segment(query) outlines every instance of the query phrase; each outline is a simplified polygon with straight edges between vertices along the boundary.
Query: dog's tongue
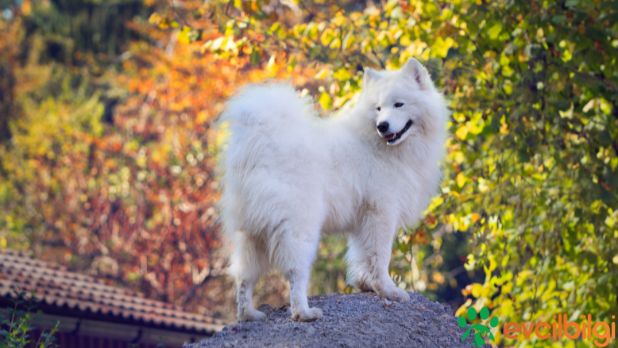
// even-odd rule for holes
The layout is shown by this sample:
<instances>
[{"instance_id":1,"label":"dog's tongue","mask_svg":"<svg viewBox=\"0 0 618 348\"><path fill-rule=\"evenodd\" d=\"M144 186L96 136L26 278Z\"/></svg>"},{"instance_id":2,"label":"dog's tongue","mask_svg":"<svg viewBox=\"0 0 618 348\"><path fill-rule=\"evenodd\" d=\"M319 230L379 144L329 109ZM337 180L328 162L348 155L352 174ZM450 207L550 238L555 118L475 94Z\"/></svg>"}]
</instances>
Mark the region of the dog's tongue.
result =
<instances>
[{"instance_id":1,"label":"dog's tongue","mask_svg":"<svg viewBox=\"0 0 618 348\"><path fill-rule=\"evenodd\" d=\"M396 135L395 133L391 133L391 134L384 136L384 139L388 141L389 140L393 139Z\"/></svg>"}]
</instances>

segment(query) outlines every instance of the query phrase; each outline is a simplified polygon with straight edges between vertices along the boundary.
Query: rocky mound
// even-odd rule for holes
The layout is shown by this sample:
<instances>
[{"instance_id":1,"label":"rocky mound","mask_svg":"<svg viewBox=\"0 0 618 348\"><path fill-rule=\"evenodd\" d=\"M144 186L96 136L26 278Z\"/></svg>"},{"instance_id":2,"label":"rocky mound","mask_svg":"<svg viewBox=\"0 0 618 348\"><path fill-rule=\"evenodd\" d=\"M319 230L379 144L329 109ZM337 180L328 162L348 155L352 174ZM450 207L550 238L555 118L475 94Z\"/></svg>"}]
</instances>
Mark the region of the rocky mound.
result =
<instances>
[{"instance_id":1,"label":"rocky mound","mask_svg":"<svg viewBox=\"0 0 618 348\"><path fill-rule=\"evenodd\" d=\"M472 347L471 343L463 343L459 340L463 332L458 326L451 309L441 304L430 301L418 294L411 293L411 302L399 303L381 299L372 293L358 293L349 295L329 295L310 298L310 305L322 308L324 315L322 319L308 323L295 322L289 319L289 308L272 309L266 306L259 308L269 316L265 321L255 322L244 322L229 326L214 336L197 343L184 345L187 347L199 348L214 347Z\"/></svg>"}]
</instances>

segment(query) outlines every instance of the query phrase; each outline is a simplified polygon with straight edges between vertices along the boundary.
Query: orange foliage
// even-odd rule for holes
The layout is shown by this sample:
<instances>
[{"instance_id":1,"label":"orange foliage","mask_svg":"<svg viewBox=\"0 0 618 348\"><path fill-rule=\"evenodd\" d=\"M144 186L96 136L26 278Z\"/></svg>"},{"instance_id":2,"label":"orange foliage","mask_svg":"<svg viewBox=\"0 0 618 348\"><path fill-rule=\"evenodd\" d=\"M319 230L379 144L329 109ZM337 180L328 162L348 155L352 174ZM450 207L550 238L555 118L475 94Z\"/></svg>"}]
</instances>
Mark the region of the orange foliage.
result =
<instances>
[{"instance_id":1,"label":"orange foliage","mask_svg":"<svg viewBox=\"0 0 618 348\"><path fill-rule=\"evenodd\" d=\"M73 168L72 184L63 188L67 196L78 197L79 203L50 209L50 218L63 222L65 228L58 231L71 254L94 257L93 267L100 273L127 284L138 281L140 289L148 295L183 304L191 301L196 289L221 272L224 259L213 252L221 247L215 205L218 199L217 183L214 170L216 160L209 142L209 133L227 98L248 81L262 80L267 77L288 78L293 75L297 84L307 83L307 75L314 75L315 69L297 67L288 69L284 53L267 67L251 66L249 55L225 61L202 49L204 39L217 37L217 27L205 18L190 25L209 33L193 43L181 43L176 32L131 24L134 29L157 40L158 45L136 42L130 47L131 57L122 63L123 72L115 78L117 85L126 87L128 94L115 110L112 126L101 136L89 135L80 140L90 145L89 152L65 158L64 168ZM196 3L185 2L183 10L191 10Z\"/></svg>"}]
</instances>

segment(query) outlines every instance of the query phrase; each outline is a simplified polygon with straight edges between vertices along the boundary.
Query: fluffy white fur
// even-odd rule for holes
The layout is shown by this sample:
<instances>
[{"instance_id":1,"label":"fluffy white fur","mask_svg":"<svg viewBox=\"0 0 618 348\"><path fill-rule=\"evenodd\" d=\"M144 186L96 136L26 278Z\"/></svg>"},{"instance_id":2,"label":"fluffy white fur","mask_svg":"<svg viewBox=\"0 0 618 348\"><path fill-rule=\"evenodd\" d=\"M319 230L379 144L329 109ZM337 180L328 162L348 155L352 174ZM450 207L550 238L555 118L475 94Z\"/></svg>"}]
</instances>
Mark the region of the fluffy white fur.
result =
<instances>
[{"instance_id":1,"label":"fluffy white fur","mask_svg":"<svg viewBox=\"0 0 618 348\"><path fill-rule=\"evenodd\" d=\"M223 180L222 213L224 228L234 247L230 270L236 281L238 320L255 320L265 318L252 304L252 291L260 275L274 266L286 276L290 283L290 299L292 319L308 321L320 318L323 312L318 308L309 308L307 298L308 281L321 233L341 232L347 234L349 242L347 255L349 282L361 289L375 291L378 295L392 300L409 301L407 292L397 287L388 274L392 243L399 228L416 224L438 187L440 178L440 163L444 153L445 128L448 111L442 96L435 88L426 70L418 61L412 59L399 71L365 71L362 91L355 105L336 117L321 119L316 116L310 101L300 98L293 88L285 84L250 85L229 101L221 120L229 123L230 138L223 156ZM376 126L387 121L390 128L378 133ZM406 124L411 127L400 135Z\"/></svg>"}]
</instances>

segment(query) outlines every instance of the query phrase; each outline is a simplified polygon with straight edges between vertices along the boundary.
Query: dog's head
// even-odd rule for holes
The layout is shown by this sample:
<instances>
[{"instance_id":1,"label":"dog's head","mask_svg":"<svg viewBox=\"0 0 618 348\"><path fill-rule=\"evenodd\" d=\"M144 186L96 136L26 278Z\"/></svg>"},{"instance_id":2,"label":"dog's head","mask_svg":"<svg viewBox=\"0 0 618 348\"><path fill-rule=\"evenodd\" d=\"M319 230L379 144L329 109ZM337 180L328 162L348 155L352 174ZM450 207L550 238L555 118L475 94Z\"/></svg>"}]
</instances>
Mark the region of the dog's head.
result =
<instances>
[{"instance_id":1,"label":"dog's head","mask_svg":"<svg viewBox=\"0 0 618 348\"><path fill-rule=\"evenodd\" d=\"M364 107L369 109L366 114L371 115L371 120L378 134L387 145L394 146L402 143L411 136L427 135L439 127L441 115L435 115L443 112L435 108L441 108L442 96L436 91L432 81L425 67L412 57L400 70L392 71L377 71L369 68L365 69L363 81Z\"/></svg>"}]
</instances>

